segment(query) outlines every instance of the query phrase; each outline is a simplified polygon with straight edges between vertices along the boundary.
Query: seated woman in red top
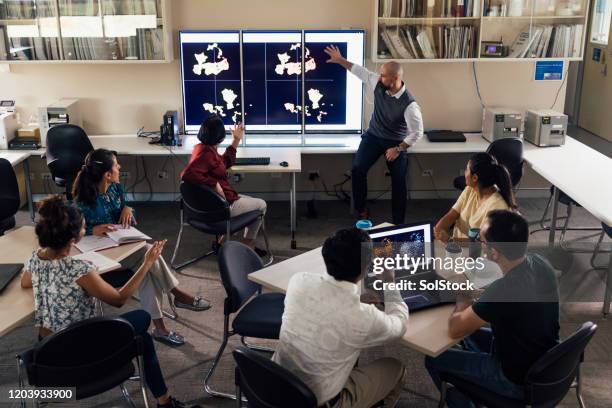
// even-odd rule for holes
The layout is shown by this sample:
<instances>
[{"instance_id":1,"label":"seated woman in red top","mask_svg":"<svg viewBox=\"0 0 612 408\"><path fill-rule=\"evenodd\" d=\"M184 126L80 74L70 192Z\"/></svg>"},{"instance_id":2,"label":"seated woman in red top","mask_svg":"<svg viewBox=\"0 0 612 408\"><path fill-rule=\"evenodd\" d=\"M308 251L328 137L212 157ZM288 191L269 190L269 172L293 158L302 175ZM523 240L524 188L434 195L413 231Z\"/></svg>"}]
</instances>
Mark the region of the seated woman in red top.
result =
<instances>
[{"instance_id":1,"label":"seated woman in red top","mask_svg":"<svg viewBox=\"0 0 612 408\"><path fill-rule=\"evenodd\" d=\"M244 126L238 122L232 131L233 141L226 149L223 155L218 154L218 147L225 137L225 128L222 120L216 115L211 115L201 125L198 136L201 143L195 146L190 161L181 174L182 181L194 184L205 184L215 189L217 193L226 199L230 205L230 213L232 217L251 211L260 210L265 214L267 206L265 200L244 195L239 195L229 183L226 171L234 164L236 157L236 150L244 134ZM254 241L263 221L259 218L245 228L243 242L256 250L260 256L265 256L266 251L254 247Z\"/></svg>"}]
</instances>

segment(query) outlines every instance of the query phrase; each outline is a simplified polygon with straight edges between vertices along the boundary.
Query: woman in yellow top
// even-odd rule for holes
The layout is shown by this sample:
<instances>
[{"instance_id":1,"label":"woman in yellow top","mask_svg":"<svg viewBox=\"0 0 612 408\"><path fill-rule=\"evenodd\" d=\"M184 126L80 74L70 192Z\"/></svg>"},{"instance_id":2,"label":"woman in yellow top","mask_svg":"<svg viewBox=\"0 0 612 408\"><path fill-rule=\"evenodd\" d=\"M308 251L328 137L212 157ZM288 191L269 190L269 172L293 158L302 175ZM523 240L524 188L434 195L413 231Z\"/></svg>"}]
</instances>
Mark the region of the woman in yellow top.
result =
<instances>
[{"instance_id":1,"label":"woman in yellow top","mask_svg":"<svg viewBox=\"0 0 612 408\"><path fill-rule=\"evenodd\" d=\"M504 210L516 210L517 208L509 173L505 166L499 164L495 158L489 154L484 152L473 155L466 165L465 173L466 187L454 205L438 222L434 228L435 238L444 242L450 240L449 232L454 223L452 238L456 241L469 241L468 233L471 228L480 228L486 219L486 215L490 211L499 209Z\"/></svg>"}]
</instances>

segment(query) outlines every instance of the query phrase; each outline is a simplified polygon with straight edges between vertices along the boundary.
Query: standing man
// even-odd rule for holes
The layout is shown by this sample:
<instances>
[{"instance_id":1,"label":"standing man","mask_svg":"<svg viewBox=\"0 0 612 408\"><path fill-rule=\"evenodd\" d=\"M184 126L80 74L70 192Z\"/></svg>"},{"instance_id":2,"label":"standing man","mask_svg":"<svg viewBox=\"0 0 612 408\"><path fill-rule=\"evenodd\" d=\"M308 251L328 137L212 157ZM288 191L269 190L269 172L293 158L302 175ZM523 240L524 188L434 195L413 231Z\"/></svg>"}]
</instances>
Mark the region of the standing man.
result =
<instances>
[{"instance_id":1,"label":"standing man","mask_svg":"<svg viewBox=\"0 0 612 408\"><path fill-rule=\"evenodd\" d=\"M403 71L401 65L394 61L383 64L379 75L361 66L351 63L342 56L338 48L332 45L327 47L324 52L331 58L326 62L339 64L356 76L366 84L367 92L374 95L374 109L368 128L364 134L352 164L352 181L353 203L359 219L369 219L369 213L366 206L367 194L367 172L383 153L392 178L392 217L394 225L404 223L407 198L406 178L408 167L407 149L419 140L423 134L423 125L421 111L419 106L402 81Z\"/></svg>"}]
</instances>

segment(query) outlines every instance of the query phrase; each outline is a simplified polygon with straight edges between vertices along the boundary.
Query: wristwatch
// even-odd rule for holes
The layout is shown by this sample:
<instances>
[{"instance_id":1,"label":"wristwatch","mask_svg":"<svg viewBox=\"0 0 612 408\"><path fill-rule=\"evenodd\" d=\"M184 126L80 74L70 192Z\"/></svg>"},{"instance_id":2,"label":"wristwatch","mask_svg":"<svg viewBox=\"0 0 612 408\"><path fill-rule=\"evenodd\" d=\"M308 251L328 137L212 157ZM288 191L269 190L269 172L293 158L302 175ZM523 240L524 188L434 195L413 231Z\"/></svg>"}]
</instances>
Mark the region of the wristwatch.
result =
<instances>
[{"instance_id":1,"label":"wristwatch","mask_svg":"<svg viewBox=\"0 0 612 408\"><path fill-rule=\"evenodd\" d=\"M408 149L405 149L398 145L397 147L396 145L396 149L398 153L400 153L407 150Z\"/></svg>"}]
</instances>

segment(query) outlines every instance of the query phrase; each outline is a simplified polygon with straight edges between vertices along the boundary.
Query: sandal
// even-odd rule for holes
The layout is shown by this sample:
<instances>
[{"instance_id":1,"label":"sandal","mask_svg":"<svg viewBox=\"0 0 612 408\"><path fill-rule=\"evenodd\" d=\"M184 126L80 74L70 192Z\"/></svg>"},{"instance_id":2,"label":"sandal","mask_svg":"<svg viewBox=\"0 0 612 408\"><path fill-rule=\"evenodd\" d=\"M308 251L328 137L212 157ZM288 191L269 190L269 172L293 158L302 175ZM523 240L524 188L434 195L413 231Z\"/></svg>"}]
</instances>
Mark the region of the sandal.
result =
<instances>
[{"instance_id":1,"label":"sandal","mask_svg":"<svg viewBox=\"0 0 612 408\"><path fill-rule=\"evenodd\" d=\"M174 303L175 307L180 308L186 309L194 311L203 311L207 310L211 308L211 303L207 300L200 296L195 296L192 304L185 303L178 301L176 297L174 299Z\"/></svg>"}]
</instances>

